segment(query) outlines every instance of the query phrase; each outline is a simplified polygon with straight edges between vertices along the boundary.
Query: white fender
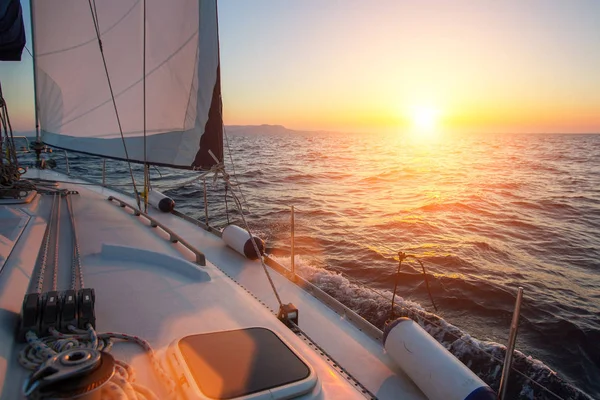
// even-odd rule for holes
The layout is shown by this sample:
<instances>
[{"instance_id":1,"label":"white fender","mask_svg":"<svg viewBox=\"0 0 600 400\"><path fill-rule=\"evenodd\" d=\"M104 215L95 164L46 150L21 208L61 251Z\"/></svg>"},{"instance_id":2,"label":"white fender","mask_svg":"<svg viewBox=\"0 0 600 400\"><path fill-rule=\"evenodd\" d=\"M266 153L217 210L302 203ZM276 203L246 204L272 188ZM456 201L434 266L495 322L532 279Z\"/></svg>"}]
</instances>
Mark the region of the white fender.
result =
<instances>
[{"instance_id":1,"label":"white fender","mask_svg":"<svg viewBox=\"0 0 600 400\"><path fill-rule=\"evenodd\" d=\"M242 228L235 225L229 225L222 230L222 240L230 247L247 258L254 260L259 258L256 253L248 232ZM254 236L255 241L261 255L264 254L265 248L264 242L258 237Z\"/></svg>"},{"instance_id":2,"label":"white fender","mask_svg":"<svg viewBox=\"0 0 600 400\"><path fill-rule=\"evenodd\" d=\"M384 337L384 346L387 353L413 381L430 400L497 400L497 395L476 375L463 364L413 320L406 318L399 318L386 326Z\"/></svg>"},{"instance_id":3,"label":"white fender","mask_svg":"<svg viewBox=\"0 0 600 400\"><path fill-rule=\"evenodd\" d=\"M150 190L148 194L148 203L161 211L167 213L173 211L175 204L174 200L166 196L160 192L155 190Z\"/></svg>"}]
</instances>

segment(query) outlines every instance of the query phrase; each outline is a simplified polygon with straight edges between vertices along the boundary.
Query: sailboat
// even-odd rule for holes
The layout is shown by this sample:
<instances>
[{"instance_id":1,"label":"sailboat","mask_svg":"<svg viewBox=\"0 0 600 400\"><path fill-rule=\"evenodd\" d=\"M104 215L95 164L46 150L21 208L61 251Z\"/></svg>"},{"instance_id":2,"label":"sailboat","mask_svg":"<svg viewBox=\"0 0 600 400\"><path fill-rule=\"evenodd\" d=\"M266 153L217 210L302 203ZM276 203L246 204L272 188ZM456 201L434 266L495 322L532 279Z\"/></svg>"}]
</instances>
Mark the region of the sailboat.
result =
<instances>
[{"instance_id":1,"label":"sailboat","mask_svg":"<svg viewBox=\"0 0 600 400\"><path fill-rule=\"evenodd\" d=\"M154 0L31 1L38 148L42 145L127 162L135 190L131 194L45 168L39 151L37 167L25 171L14 157L5 156L0 166L16 178L0 186L0 349L0 398L5 399L27 398L136 399L366 399L497 399L496 393L411 319L397 318L382 331L265 253L262 241L251 233L251 227L231 225L220 231L174 210L174 202L151 187L148 166L163 166L191 170L218 177L233 186L224 163L217 0ZM130 163L145 165L144 182L135 182ZM6 131L2 141L9 155L11 148L11 133Z\"/></svg>"}]
</instances>

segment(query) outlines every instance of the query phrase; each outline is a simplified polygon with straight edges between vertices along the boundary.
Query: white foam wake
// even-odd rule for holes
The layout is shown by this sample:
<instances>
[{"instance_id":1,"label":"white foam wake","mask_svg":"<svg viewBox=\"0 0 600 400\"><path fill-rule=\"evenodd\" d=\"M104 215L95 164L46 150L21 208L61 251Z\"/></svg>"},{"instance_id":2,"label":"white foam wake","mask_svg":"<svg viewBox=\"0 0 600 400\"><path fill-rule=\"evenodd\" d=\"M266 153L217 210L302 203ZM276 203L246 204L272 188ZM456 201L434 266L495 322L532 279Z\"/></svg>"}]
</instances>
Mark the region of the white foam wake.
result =
<instances>
[{"instance_id":1,"label":"white foam wake","mask_svg":"<svg viewBox=\"0 0 600 400\"><path fill-rule=\"evenodd\" d=\"M498 391L506 346L495 342L478 340L435 314L426 311L420 304L396 295L394 312L395 316L407 316L419 323L426 331L483 380L494 389ZM390 309L392 293L386 290L375 290L363 284L352 281L343 274L314 266L297 254L295 260L296 273L344 304L381 329L390 315ZM542 362L515 350L513 367L522 373L513 378L510 386L515 390L512 395L524 400L550 399L555 400L556 396L540 387L551 387L551 391L564 399L591 400L593 399L564 381L550 368ZM270 256L285 267L290 268L290 257Z\"/></svg>"}]
</instances>

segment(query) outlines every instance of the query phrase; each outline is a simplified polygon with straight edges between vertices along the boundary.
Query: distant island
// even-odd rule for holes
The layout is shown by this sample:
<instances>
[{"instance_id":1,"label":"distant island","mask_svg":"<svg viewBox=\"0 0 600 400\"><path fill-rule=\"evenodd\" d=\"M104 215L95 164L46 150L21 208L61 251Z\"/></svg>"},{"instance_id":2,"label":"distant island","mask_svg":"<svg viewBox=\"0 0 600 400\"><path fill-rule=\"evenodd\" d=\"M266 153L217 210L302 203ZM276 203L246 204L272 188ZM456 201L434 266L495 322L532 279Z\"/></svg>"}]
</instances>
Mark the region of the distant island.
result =
<instances>
[{"instance_id":1,"label":"distant island","mask_svg":"<svg viewBox=\"0 0 600 400\"><path fill-rule=\"evenodd\" d=\"M251 135L255 134L266 135L305 135L326 134L331 135L340 134L347 135L357 133L355 132L347 132L323 130L296 130L287 128L282 125L260 124L262 125L226 125L225 128L227 134L240 134Z\"/></svg>"},{"instance_id":2,"label":"distant island","mask_svg":"<svg viewBox=\"0 0 600 400\"><path fill-rule=\"evenodd\" d=\"M281 135L292 134L302 132L289 129L281 125L275 125L264 124L260 125L226 125L225 129L227 133L236 134L236 133L251 134L272 134Z\"/></svg>"}]
</instances>

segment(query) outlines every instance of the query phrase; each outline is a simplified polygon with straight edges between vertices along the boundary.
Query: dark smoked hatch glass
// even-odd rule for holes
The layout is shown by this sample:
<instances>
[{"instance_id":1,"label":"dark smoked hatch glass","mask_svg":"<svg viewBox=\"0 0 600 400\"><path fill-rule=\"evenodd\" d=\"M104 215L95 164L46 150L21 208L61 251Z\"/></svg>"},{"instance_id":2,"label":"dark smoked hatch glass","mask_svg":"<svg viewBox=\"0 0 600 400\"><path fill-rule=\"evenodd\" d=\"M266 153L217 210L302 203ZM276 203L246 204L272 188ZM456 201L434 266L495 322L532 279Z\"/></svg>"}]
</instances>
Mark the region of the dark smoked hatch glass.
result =
<instances>
[{"instance_id":1,"label":"dark smoked hatch glass","mask_svg":"<svg viewBox=\"0 0 600 400\"><path fill-rule=\"evenodd\" d=\"M180 340L178 346L189 369L197 385L203 394L214 399L229 399L254 393L306 379L309 375L310 371L306 364L274 333L266 328L249 328L238 330L218 332L188 336Z\"/></svg>"}]
</instances>

